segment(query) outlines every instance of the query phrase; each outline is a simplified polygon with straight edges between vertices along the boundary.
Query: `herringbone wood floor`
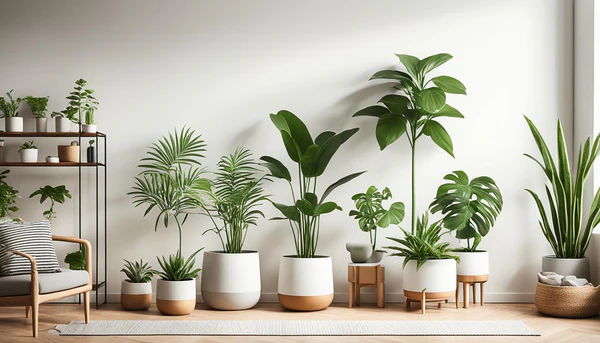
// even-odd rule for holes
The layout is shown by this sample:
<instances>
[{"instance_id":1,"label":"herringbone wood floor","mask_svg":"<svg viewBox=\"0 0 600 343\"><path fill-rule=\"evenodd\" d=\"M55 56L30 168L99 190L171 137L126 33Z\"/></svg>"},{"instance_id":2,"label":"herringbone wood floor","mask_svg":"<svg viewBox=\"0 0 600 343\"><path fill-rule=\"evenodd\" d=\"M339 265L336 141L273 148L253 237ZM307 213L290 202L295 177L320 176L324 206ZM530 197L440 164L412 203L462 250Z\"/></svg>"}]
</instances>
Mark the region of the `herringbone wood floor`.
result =
<instances>
[{"instance_id":1,"label":"herringbone wood floor","mask_svg":"<svg viewBox=\"0 0 600 343\"><path fill-rule=\"evenodd\" d=\"M552 318L540 315L532 304L487 304L482 307L473 305L468 309L455 309L453 304L446 304L443 309L438 309L433 305L429 305L427 315L421 315L417 304L413 304L414 308L406 312L403 304L389 304L383 309L378 309L372 304L367 304L360 308L349 309L343 304L335 304L324 311L308 313L301 313L285 311L277 304L260 304L252 310L233 312L207 310L203 305L199 305L192 315L181 317L163 317L154 307L144 312L123 312L117 304L110 304L100 310L92 310L91 316L92 320L143 319L152 320L170 319L193 320L212 320L235 319L239 320L282 319L315 320L513 320L519 320L543 335L539 337L346 337L165 337L57 337L48 333L56 324L83 319L83 308L76 305L61 305L49 304L40 306L40 338L32 339L30 320L25 318L24 308L0 308L0 342L180 342L345 342L525 342L578 342L600 342L600 318L575 320Z\"/></svg>"}]
</instances>

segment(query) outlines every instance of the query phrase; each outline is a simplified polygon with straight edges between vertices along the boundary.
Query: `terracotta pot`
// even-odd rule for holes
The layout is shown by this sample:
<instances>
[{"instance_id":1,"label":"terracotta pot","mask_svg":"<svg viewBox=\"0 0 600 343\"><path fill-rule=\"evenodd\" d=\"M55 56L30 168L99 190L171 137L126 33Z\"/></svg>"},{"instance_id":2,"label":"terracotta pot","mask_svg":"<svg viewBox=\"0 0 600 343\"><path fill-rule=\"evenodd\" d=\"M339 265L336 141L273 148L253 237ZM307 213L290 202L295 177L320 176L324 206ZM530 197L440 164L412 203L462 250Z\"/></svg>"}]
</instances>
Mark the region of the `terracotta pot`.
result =
<instances>
[{"instance_id":1,"label":"terracotta pot","mask_svg":"<svg viewBox=\"0 0 600 343\"><path fill-rule=\"evenodd\" d=\"M313 258L299 258L295 256L282 256L280 263L278 285L278 298L281 305L287 309L299 311L312 311L321 310L327 308L333 300L334 292L332 262L331 256L316 256Z\"/></svg>"},{"instance_id":2,"label":"terracotta pot","mask_svg":"<svg viewBox=\"0 0 600 343\"><path fill-rule=\"evenodd\" d=\"M6 117L5 120L5 131L8 132L23 132L23 118L21 117Z\"/></svg>"},{"instance_id":3,"label":"terracotta pot","mask_svg":"<svg viewBox=\"0 0 600 343\"><path fill-rule=\"evenodd\" d=\"M146 283L133 283L123 279L121 286L121 305L124 309L129 310L146 310L150 307L152 300L152 286L150 282Z\"/></svg>"},{"instance_id":4,"label":"terracotta pot","mask_svg":"<svg viewBox=\"0 0 600 343\"><path fill-rule=\"evenodd\" d=\"M79 156L80 158L80 147L77 145L59 145L58 148L58 154L60 162L78 162L80 161Z\"/></svg>"},{"instance_id":5,"label":"terracotta pot","mask_svg":"<svg viewBox=\"0 0 600 343\"><path fill-rule=\"evenodd\" d=\"M261 293L261 286L259 253L256 251L244 251L241 253L225 253L221 251L212 251L210 252L204 252L202 271L201 291L202 297L205 303L212 308L222 310L240 310L252 308L258 303Z\"/></svg>"},{"instance_id":6,"label":"terracotta pot","mask_svg":"<svg viewBox=\"0 0 600 343\"><path fill-rule=\"evenodd\" d=\"M190 314L195 309L196 301L196 279L180 281L170 281L159 279L157 283L156 300L156 304L158 309L162 314L178 316Z\"/></svg>"},{"instance_id":7,"label":"terracotta pot","mask_svg":"<svg viewBox=\"0 0 600 343\"><path fill-rule=\"evenodd\" d=\"M455 259L441 259L437 260L429 260L423 264L419 270L417 270L417 262L413 260L409 261L404 269L403 282L404 295L410 300L419 301L421 300L423 290L425 290L425 295L427 299L449 299L455 296L457 277L457 265Z\"/></svg>"},{"instance_id":8,"label":"terracotta pot","mask_svg":"<svg viewBox=\"0 0 600 343\"><path fill-rule=\"evenodd\" d=\"M47 118L43 117L45 118L36 118L36 131L39 132L47 132Z\"/></svg>"},{"instance_id":9,"label":"terracotta pot","mask_svg":"<svg viewBox=\"0 0 600 343\"><path fill-rule=\"evenodd\" d=\"M554 272L561 275L566 276L573 275L580 278L585 278L590 281L590 262L587 257L581 258L557 258L554 256L544 256L542 260L542 272Z\"/></svg>"}]
</instances>

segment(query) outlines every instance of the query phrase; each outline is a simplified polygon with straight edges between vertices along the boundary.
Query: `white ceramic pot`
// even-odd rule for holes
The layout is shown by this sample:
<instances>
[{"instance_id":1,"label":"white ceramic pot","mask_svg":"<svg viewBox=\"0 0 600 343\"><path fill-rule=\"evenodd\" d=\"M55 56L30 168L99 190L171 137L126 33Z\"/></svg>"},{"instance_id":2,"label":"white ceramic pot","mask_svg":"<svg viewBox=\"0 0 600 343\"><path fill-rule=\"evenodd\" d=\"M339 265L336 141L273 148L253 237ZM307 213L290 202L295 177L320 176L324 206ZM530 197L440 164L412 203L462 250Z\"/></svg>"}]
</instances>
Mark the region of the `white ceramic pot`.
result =
<instances>
[{"instance_id":1,"label":"white ceramic pot","mask_svg":"<svg viewBox=\"0 0 600 343\"><path fill-rule=\"evenodd\" d=\"M202 297L205 303L212 308L222 310L240 310L252 308L258 303L261 293L261 287L259 253L256 251L244 251L241 253L224 253L221 251L211 251L209 252L204 252L201 280L201 291Z\"/></svg>"},{"instance_id":2,"label":"white ceramic pot","mask_svg":"<svg viewBox=\"0 0 600 343\"><path fill-rule=\"evenodd\" d=\"M474 252L454 252L453 254L459 257L460 261L457 267L457 275L462 276L484 276L489 274L489 255L487 251L478 251Z\"/></svg>"},{"instance_id":3,"label":"white ceramic pot","mask_svg":"<svg viewBox=\"0 0 600 343\"><path fill-rule=\"evenodd\" d=\"M169 315L177 315L177 316L190 314L194 310L196 303L196 279L181 281L169 281L160 279L157 281L156 304L158 309L162 314Z\"/></svg>"},{"instance_id":4,"label":"white ceramic pot","mask_svg":"<svg viewBox=\"0 0 600 343\"><path fill-rule=\"evenodd\" d=\"M37 163L38 161L38 149L23 149L19 152L20 154L21 162L26 163Z\"/></svg>"},{"instance_id":5,"label":"white ceramic pot","mask_svg":"<svg viewBox=\"0 0 600 343\"><path fill-rule=\"evenodd\" d=\"M561 275L566 276L574 275L580 278L585 278L590 281L590 262L587 257L570 259L568 258L557 258L554 256L550 255L548 256L544 256L542 260L542 272L554 272Z\"/></svg>"},{"instance_id":6,"label":"white ceramic pot","mask_svg":"<svg viewBox=\"0 0 600 343\"><path fill-rule=\"evenodd\" d=\"M43 117L45 118L36 118L36 131L39 132L47 132L47 118Z\"/></svg>"},{"instance_id":7,"label":"white ceramic pot","mask_svg":"<svg viewBox=\"0 0 600 343\"><path fill-rule=\"evenodd\" d=\"M85 133L96 133L97 129L97 125L94 124L94 125L83 124L82 127L82 131Z\"/></svg>"},{"instance_id":8,"label":"white ceramic pot","mask_svg":"<svg viewBox=\"0 0 600 343\"><path fill-rule=\"evenodd\" d=\"M5 131L8 132L23 132L23 118L21 117L6 117L5 120Z\"/></svg>"},{"instance_id":9,"label":"white ceramic pot","mask_svg":"<svg viewBox=\"0 0 600 343\"><path fill-rule=\"evenodd\" d=\"M47 163L59 163L59 161L60 161L58 156L47 156L45 159Z\"/></svg>"},{"instance_id":10,"label":"white ceramic pot","mask_svg":"<svg viewBox=\"0 0 600 343\"><path fill-rule=\"evenodd\" d=\"M150 307L152 300L152 287L151 282L143 283L133 283L123 279L121 286L121 305L124 309L129 310L146 310Z\"/></svg>"},{"instance_id":11,"label":"white ceramic pot","mask_svg":"<svg viewBox=\"0 0 600 343\"><path fill-rule=\"evenodd\" d=\"M68 118L60 117L55 117L55 131L58 132L71 132L71 122Z\"/></svg>"},{"instance_id":12,"label":"white ceramic pot","mask_svg":"<svg viewBox=\"0 0 600 343\"><path fill-rule=\"evenodd\" d=\"M330 256L316 256L313 258L299 258L295 256L282 256L280 263L278 285L278 298L281 305L287 309L299 311L312 311L325 309L332 303L334 293L332 261Z\"/></svg>"},{"instance_id":13,"label":"white ceramic pot","mask_svg":"<svg viewBox=\"0 0 600 343\"><path fill-rule=\"evenodd\" d=\"M409 261L404 268L403 280L403 287L405 295L412 300L420 300L423 291L432 298L449 299L455 296L457 278L456 274L457 270L457 265L455 260L451 259L440 259L438 260L429 260L423 264L419 270L417 270L417 262L413 260Z\"/></svg>"}]
</instances>

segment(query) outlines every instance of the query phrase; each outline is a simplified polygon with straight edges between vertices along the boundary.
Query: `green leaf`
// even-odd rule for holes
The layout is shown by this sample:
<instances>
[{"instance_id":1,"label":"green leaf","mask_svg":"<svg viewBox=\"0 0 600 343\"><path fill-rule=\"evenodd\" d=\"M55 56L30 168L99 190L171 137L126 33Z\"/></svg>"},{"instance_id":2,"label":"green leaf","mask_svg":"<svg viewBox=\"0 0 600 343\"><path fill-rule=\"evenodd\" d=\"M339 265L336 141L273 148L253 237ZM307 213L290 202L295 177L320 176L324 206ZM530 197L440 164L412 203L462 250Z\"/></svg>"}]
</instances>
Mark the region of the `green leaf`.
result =
<instances>
[{"instance_id":1,"label":"green leaf","mask_svg":"<svg viewBox=\"0 0 600 343\"><path fill-rule=\"evenodd\" d=\"M403 54L396 54L400 61L406 68L408 72L413 78L418 79L419 73L419 69L418 64L419 66L420 61L417 57L409 55Z\"/></svg>"},{"instance_id":2,"label":"green leaf","mask_svg":"<svg viewBox=\"0 0 600 343\"><path fill-rule=\"evenodd\" d=\"M341 210L343 209L334 202L326 202L316 207L315 216L317 216L322 214L326 214L334 211L335 210Z\"/></svg>"},{"instance_id":3,"label":"green leaf","mask_svg":"<svg viewBox=\"0 0 600 343\"><path fill-rule=\"evenodd\" d=\"M323 146L313 145L306 150L300 161L302 171L305 177L316 177L322 175L334 155L343 143L344 143L358 131L358 127L353 129L346 130L332 137L323 144Z\"/></svg>"},{"instance_id":4,"label":"green leaf","mask_svg":"<svg viewBox=\"0 0 600 343\"><path fill-rule=\"evenodd\" d=\"M418 95L416 101L418 106L428 112L433 114L437 112L443 108L446 102L446 96L444 92L440 89L436 87L426 89L422 90Z\"/></svg>"},{"instance_id":5,"label":"green leaf","mask_svg":"<svg viewBox=\"0 0 600 343\"><path fill-rule=\"evenodd\" d=\"M434 114L433 115L434 118L441 117L449 117L460 118L464 118L464 117L458 110L451 106L447 104L445 104L443 108Z\"/></svg>"},{"instance_id":6,"label":"green leaf","mask_svg":"<svg viewBox=\"0 0 600 343\"><path fill-rule=\"evenodd\" d=\"M403 220L405 213L405 205L401 202L396 202L391 205L389 210L377 221L377 225L383 228L387 228L390 224L397 225Z\"/></svg>"},{"instance_id":7,"label":"green leaf","mask_svg":"<svg viewBox=\"0 0 600 343\"><path fill-rule=\"evenodd\" d=\"M271 120L279 130L287 132L293 140L300 148L301 152L304 153L313 143L311 136L305 124L296 116L293 113L286 110L282 110L275 114L271 114Z\"/></svg>"},{"instance_id":8,"label":"green leaf","mask_svg":"<svg viewBox=\"0 0 600 343\"><path fill-rule=\"evenodd\" d=\"M364 116L380 117L385 114L390 113L390 110L389 110L385 107L377 105L373 105L375 106L370 106L359 111L354 114L353 117Z\"/></svg>"},{"instance_id":9,"label":"green leaf","mask_svg":"<svg viewBox=\"0 0 600 343\"><path fill-rule=\"evenodd\" d=\"M439 76L431 79L434 84L443 91L447 93L458 94L462 94L466 95L466 87L458 80L452 77L448 76Z\"/></svg>"},{"instance_id":10,"label":"green leaf","mask_svg":"<svg viewBox=\"0 0 600 343\"><path fill-rule=\"evenodd\" d=\"M408 81L412 83L412 77L408 74L401 71L393 70L383 70L375 73L369 80L380 79L390 79L394 80L403 81L405 82Z\"/></svg>"},{"instance_id":11,"label":"green leaf","mask_svg":"<svg viewBox=\"0 0 600 343\"><path fill-rule=\"evenodd\" d=\"M387 146L391 144L403 135L406 131L406 120L403 116L396 114L390 113L382 116L379 119L376 126L376 137L381 150L384 150Z\"/></svg>"},{"instance_id":12,"label":"green leaf","mask_svg":"<svg viewBox=\"0 0 600 343\"><path fill-rule=\"evenodd\" d=\"M452 58L452 56L446 53L441 53L439 54L433 55L425 58L418 63L418 69L422 76L443 64Z\"/></svg>"},{"instance_id":13,"label":"green leaf","mask_svg":"<svg viewBox=\"0 0 600 343\"><path fill-rule=\"evenodd\" d=\"M410 100L405 96L395 94L391 94L383 97L379 102L384 103L391 113L398 114L402 114L406 112L409 108Z\"/></svg>"},{"instance_id":14,"label":"green leaf","mask_svg":"<svg viewBox=\"0 0 600 343\"><path fill-rule=\"evenodd\" d=\"M316 214L316 206L312 204L309 200L305 199L300 199L296 201L296 206L299 211L304 214L308 216L315 216Z\"/></svg>"},{"instance_id":15,"label":"green leaf","mask_svg":"<svg viewBox=\"0 0 600 343\"><path fill-rule=\"evenodd\" d=\"M299 213L298 208L295 207L297 206L290 206L273 202L272 203L284 216L290 220L295 221L299 221Z\"/></svg>"},{"instance_id":16,"label":"green leaf","mask_svg":"<svg viewBox=\"0 0 600 343\"><path fill-rule=\"evenodd\" d=\"M338 187L350 181L366 172L367 171L361 171L363 172L359 172L351 174L340 179L332 184L326 189L321 198L320 203L323 203L329 194Z\"/></svg>"},{"instance_id":17,"label":"green leaf","mask_svg":"<svg viewBox=\"0 0 600 343\"><path fill-rule=\"evenodd\" d=\"M288 180L286 181L291 182L291 175L288 169L278 160L272 157L268 156L263 156L259 159L266 163L260 163L270 171L272 176L278 178Z\"/></svg>"},{"instance_id":18,"label":"green leaf","mask_svg":"<svg viewBox=\"0 0 600 343\"><path fill-rule=\"evenodd\" d=\"M423 128L423 133L431 137L434 142L440 147L454 157L453 150L453 146L452 141L449 135L442 125L437 122L433 120L428 120L425 124Z\"/></svg>"},{"instance_id":19,"label":"green leaf","mask_svg":"<svg viewBox=\"0 0 600 343\"><path fill-rule=\"evenodd\" d=\"M331 131L325 131L317 136L315 140L315 144L321 146L331 138L334 136L335 136L335 132Z\"/></svg>"}]
</instances>

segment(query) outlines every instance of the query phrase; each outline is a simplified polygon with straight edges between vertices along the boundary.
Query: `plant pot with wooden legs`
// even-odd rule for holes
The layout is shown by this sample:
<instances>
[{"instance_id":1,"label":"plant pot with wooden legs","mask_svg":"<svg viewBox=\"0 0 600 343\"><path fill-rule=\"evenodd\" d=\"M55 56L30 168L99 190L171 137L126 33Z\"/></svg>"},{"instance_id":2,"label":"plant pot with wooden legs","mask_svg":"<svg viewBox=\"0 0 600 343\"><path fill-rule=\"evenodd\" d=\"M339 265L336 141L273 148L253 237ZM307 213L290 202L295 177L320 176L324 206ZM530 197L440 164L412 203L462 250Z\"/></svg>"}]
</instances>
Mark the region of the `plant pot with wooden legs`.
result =
<instances>
[{"instance_id":1,"label":"plant pot with wooden legs","mask_svg":"<svg viewBox=\"0 0 600 343\"><path fill-rule=\"evenodd\" d=\"M199 160L205 151L206 143L188 127L162 138L150 148L146 158L142 159L138 166L142 171L135 179L133 190L128 193L136 207L143 205L147 206L145 214L149 213L153 210L159 210L155 223L155 230L161 221L167 228L173 221L177 225L179 242L177 253L158 259L161 269L158 274L161 278L157 283L156 300L159 311L167 315L185 315L190 313L194 310L196 302L196 279L200 271L194 267L196 254L203 249L196 250L188 259L182 255L182 227L190 213L198 210L204 203L204 195L210 191L210 181L203 177L203 169Z\"/></svg>"},{"instance_id":2,"label":"plant pot with wooden legs","mask_svg":"<svg viewBox=\"0 0 600 343\"><path fill-rule=\"evenodd\" d=\"M322 175L333 156L340 146L359 130L356 128L336 133L329 131L321 133L313 140L305 124L291 112L283 110L271 115L271 119L282 137L287 152L292 161L298 165L298 186L295 192L292 183L291 173L279 160L268 156L261 157L264 166L270 170L272 177L287 181L292 191L292 204L288 205L272 202L281 213L283 217L273 218L289 221L295 242L296 254L282 257L279 270L278 289L278 298L281 305L287 309L301 311L312 311L325 309L332 303L334 291L332 263L330 256L321 256L316 254L322 215L341 209L335 202L326 200L333 190L359 176L364 172L351 174L335 182L324 191L320 198L317 195L317 178Z\"/></svg>"},{"instance_id":3,"label":"plant pot with wooden legs","mask_svg":"<svg viewBox=\"0 0 600 343\"><path fill-rule=\"evenodd\" d=\"M140 262L132 262L125 260L124 268L120 271L126 274L127 279L123 280L121 286L121 306L126 310L146 310L151 306L152 298L152 286L151 282L154 275L158 273L157 271L151 268L148 263L144 263L142 259Z\"/></svg>"},{"instance_id":4,"label":"plant pot with wooden legs","mask_svg":"<svg viewBox=\"0 0 600 343\"><path fill-rule=\"evenodd\" d=\"M6 98L0 96L0 113L1 111L0 117L4 118L5 124L5 132L23 132L23 118L18 116L18 109L22 100L21 98L13 99L12 94L13 90L6 93Z\"/></svg>"},{"instance_id":5,"label":"plant pot with wooden legs","mask_svg":"<svg viewBox=\"0 0 600 343\"><path fill-rule=\"evenodd\" d=\"M36 120L36 132L47 132L47 117L46 113L48 104L49 97L40 97L26 96L25 100L29 106L33 115L35 116Z\"/></svg>"}]
</instances>

